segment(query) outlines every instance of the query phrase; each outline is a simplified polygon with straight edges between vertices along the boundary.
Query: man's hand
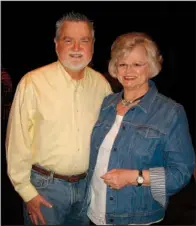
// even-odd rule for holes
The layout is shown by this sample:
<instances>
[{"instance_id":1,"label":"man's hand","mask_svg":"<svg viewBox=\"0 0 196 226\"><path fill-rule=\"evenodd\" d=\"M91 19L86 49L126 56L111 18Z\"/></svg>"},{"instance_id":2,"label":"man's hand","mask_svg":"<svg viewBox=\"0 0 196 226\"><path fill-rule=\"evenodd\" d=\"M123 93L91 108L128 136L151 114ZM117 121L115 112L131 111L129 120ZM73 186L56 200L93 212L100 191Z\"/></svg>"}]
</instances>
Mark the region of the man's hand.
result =
<instances>
[{"instance_id":1,"label":"man's hand","mask_svg":"<svg viewBox=\"0 0 196 226\"><path fill-rule=\"evenodd\" d=\"M118 169L114 169L101 176L101 177L108 186L113 189L120 189L127 185L134 184L136 180L137 179L135 179L138 173L138 171L136 170Z\"/></svg>"},{"instance_id":2,"label":"man's hand","mask_svg":"<svg viewBox=\"0 0 196 226\"><path fill-rule=\"evenodd\" d=\"M45 225L46 223L46 222L41 212L40 207L42 205L44 205L49 208L53 208L51 207L53 206L42 197L44 196L38 195L26 203L27 209L29 216L30 217L32 222L36 225L38 225L40 220L41 225L42 224Z\"/></svg>"}]
</instances>

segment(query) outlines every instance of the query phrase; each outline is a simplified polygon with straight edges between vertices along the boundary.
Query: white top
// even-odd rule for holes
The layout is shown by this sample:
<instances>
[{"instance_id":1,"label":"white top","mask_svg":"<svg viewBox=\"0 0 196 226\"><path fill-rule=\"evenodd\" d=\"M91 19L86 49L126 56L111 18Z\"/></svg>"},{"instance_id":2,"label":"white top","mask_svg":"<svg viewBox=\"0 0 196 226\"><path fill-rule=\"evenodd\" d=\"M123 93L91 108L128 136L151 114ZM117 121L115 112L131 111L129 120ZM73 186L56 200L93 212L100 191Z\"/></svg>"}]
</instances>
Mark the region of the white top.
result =
<instances>
[{"instance_id":1,"label":"white top","mask_svg":"<svg viewBox=\"0 0 196 226\"><path fill-rule=\"evenodd\" d=\"M91 191L91 202L87 214L91 221L97 225L106 225L105 215L106 211L106 196L107 186L104 182L100 177L104 175L107 172L109 159L110 157L110 153L115 139L120 127L123 117L124 116L117 115L114 123L112 127L106 136L100 147L97 158L97 161L93 175L90 187Z\"/></svg>"}]
</instances>

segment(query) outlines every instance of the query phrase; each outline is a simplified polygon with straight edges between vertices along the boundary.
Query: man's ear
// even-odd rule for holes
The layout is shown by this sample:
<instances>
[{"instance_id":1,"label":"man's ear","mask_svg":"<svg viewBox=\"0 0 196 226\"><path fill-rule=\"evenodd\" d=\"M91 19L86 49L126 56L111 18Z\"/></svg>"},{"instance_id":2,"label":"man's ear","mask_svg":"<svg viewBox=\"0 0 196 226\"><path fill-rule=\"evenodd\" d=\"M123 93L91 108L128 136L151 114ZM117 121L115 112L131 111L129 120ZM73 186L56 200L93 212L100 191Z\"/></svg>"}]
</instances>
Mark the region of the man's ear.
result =
<instances>
[{"instance_id":1,"label":"man's ear","mask_svg":"<svg viewBox=\"0 0 196 226\"><path fill-rule=\"evenodd\" d=\"M56 38L55 37L54 39L55 47L57 44Z\"/></svg>"}]
</instances>

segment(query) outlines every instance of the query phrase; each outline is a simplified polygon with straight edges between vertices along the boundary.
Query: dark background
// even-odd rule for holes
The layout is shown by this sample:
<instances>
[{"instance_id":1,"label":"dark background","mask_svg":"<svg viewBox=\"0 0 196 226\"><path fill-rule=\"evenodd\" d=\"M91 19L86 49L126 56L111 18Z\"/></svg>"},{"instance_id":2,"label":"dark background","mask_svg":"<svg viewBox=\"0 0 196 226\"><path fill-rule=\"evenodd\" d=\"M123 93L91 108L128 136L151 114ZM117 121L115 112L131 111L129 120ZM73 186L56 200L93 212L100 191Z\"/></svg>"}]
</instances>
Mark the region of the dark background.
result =
<instances>
[{"instance_id":1,"label":"dark background","mask_svg":"<svg viewBox=\"0 0 196 226\"><path fill-rule=\"evenodd\" d=\"M55 25L56 21L64 14L70 11L81 12L88 16L94 22L95 30L95 52L92 63L94 68L104 74L109 81L115 91L119 90L119 86L108 76L107 69L108 61L110 57L110 47L117 36L130 31L139 31L148 33L158 44L164 59L163 68L162 72L154 79L160 92L170 97L183 105L186 111L190 127L191 136L195 147L195 66L196 60L195 56L196 44L196 2L123 2L60 2L1 2L1 66L6 67L13 81L14 93L17 83L26 72L57 60L54 47ZM6 172L5 154L4 143L6 122L2 126L2 188L2 224L6 225L11 224L22 224L22 203L20 198L14 191L7 177ZM167 224L195 224L195 184L193 178L190 184L181 192L173 197L169 206L164 223Z\"/></svg>"}]
</instances>

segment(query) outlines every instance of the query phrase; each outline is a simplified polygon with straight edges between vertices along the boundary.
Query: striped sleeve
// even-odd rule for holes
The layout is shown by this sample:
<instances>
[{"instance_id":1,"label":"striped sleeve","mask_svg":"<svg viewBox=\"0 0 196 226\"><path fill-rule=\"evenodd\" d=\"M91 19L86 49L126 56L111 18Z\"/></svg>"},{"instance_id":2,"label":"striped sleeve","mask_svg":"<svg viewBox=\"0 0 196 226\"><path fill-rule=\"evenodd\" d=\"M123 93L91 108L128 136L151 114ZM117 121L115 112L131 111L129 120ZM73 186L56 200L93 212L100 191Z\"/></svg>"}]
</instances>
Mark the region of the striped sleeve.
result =
<instances>
[{"instance_id":1,"label":"striped sleeve","mask_svg":"<svg viewBox=\"0 0 196 226\"><path fill-rule=\"evenodd\" d=\"M150 168L149 170L150 174L151 188L152 195L154 199L158 202L164 207L166 206L166 184L165 173L165 169L162 167L158 167L154 168Z\"/></svg>"}]
</instances>

